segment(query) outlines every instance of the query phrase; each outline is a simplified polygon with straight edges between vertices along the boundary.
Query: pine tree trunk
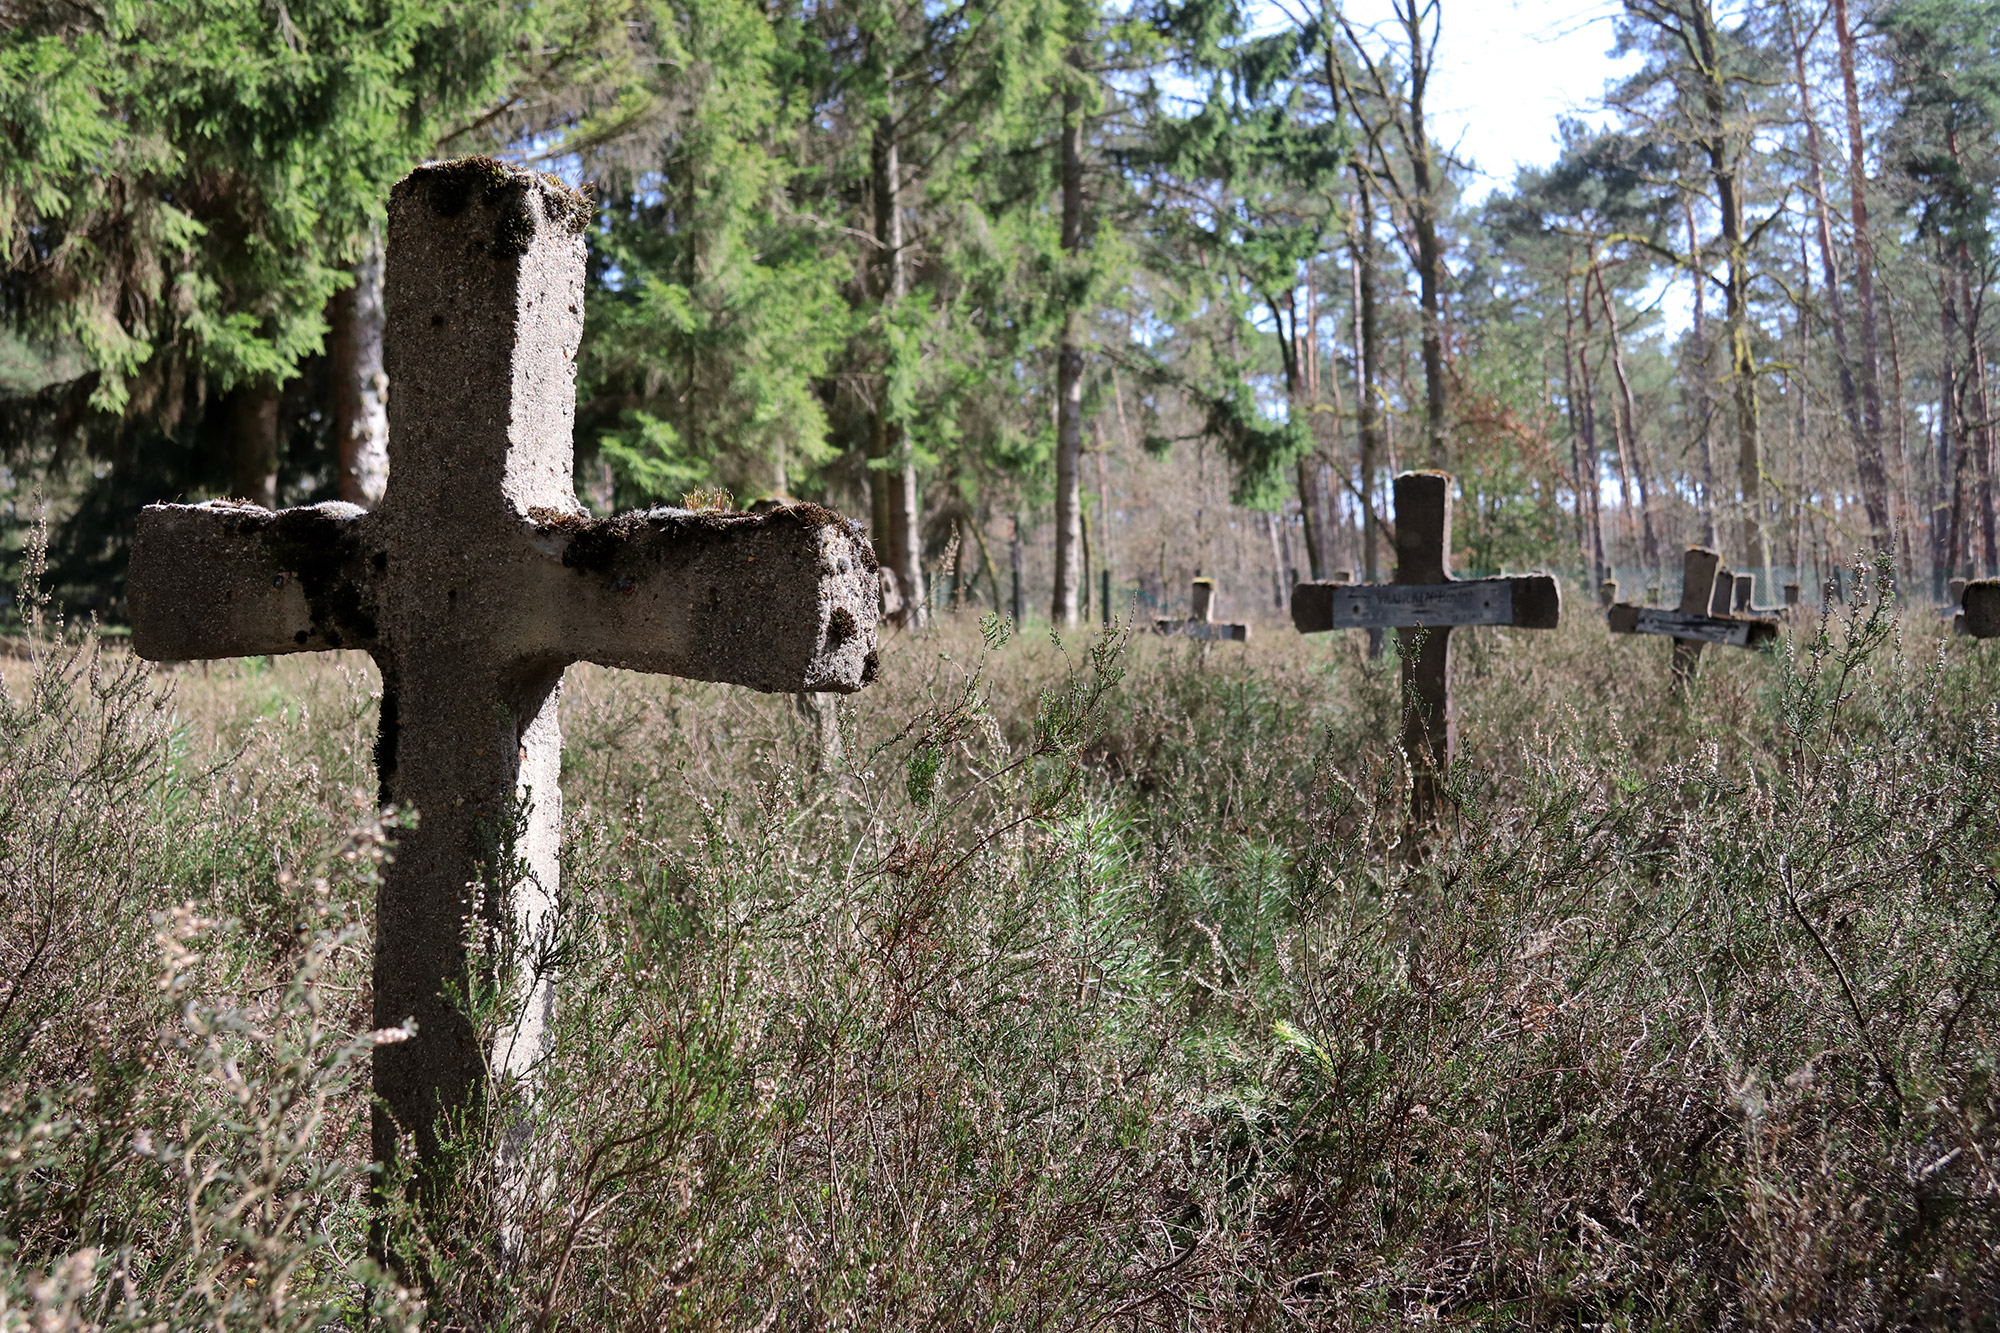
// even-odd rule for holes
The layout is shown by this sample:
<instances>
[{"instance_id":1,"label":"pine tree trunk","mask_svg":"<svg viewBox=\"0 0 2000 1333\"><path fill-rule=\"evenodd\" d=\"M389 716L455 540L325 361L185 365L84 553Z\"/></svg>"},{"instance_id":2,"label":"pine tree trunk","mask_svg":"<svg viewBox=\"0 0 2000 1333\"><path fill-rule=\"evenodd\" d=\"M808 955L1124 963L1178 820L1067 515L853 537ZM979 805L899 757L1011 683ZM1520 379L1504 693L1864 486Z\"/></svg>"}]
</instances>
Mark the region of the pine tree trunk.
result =
<instances>
[{"instance_id":1,"label":"pine tree trunk","mask_svg":"<svg viewBox=\"0 0 2000 1333\"><path fill-rule=\"evenodd\" d=\"M1965 391L1973 424L1968 442L1973 449L1979 511L1984 573L1990 577L2000 572L2000 550L1996 550L1996 519L1992 464L1994 435L1988 395L1986 365L1983 346L1978 334L1977 316L1980 308L1974 301L1967 272L1967 266L1960 269L1961 297L1965 309L1974 316L1966 322L1967 359L1965 365Z\"/></svg>"},{"instance_id":2,"label":"pine tree trunk","mask_svg":"<svg viewBox=\"0 0 2000 1333\"><path fill-rule=\"evenodd\" d=\"M894 574L902 604L895 617L899 623L920 628L928 618L921 559L918 486L914 464L910 459L901 423L891 419L886 382L877 403L870 451L875 463L870 472L878 559ZM879 293L883 318L887 321L907 287L900 191L899 150L893 116L886 114L877 119L871 148Z\"/></svg>"},{"instance_id":3,"label":"pine tree trunk","mask_svg":"<svg viewBox=\"0 0 2000 1333\"><path fill-rule=\"evenodd\" d=\"M1714 406L1711 395L1710 350L1707 342L1705 314L1706 287L1709 279L1706 269L1699 261L1700 249L1690 194L1683 194L1683 208L1686 225L1693 292L1691 339L1698 358L1696 381L1696 414L1698 422L1698 450L1702 472L1702 495L1703 545L1713 549L1719 547L1719 530L1715 500L1715 472L1712 421Z\"/></svg>"},{"instance_id":4,"label":"pine tree trunk","mask_svg":"<svg viewBox=\"0 0 2000 1333\"><path fill-rule=\"evenodd\" d=\"M371 509L381 502L388 476L386 396L388 384L383 365L384 306L382 253L379 233L371 233L362 256L354 266L354 284L334 297L330 312L330 346L334 384L335 428L339 499Z\"/></svg>"},{"instance_id":5,"label":"pine tree trunk","mask_svg":"<svg viewBox=\"0 0 2000 1333\"><path fill-rule=\"evenodd\" d=\"M1450 466L1447 387L1443 345L1443 290L1446 273L1436 225L1437 195L1432 146L1428 138L1424 107L1430 64L1420 22L1425 9L1413 0L1406 0L1401 9L1409 50L1408 92L1409 138L1413 197L1410 202L1416 242L1422 325L1421 351L1425 382L1425 423L1429 467L1444 469Z\"/></svg>"},{"instance_id":6,"label":"pine tree trunk","mask_svg":"<svg viewBox=\"0 0 2000 1333\"><path fill-rule=\"evenodd\" d=\"M1601 268L1597 272L1597 282L1615 376L1621 395L1618 405L1619 442L1621 471L1629 471L1638 489L1641 536L1640 545L1641 562L1649 569L1657 569L1661 562L1637 426L1635 399L1624 364L1619 326L1603 275Z\"/></svg>"},{"instance_id":7,"label":"pine tree trunk","mask_svg":"<svg viewBox=\"0 0 2000 1333\"><path fill-rule=\"evenodd\" d=\"M1941 591L1959 573L1962 536L1963 462L1965 447L1962 431L1962 397L1957 381L1954 352L1959 333L1954 286L1948 275L1942 285L1944 292L1940 307L1942 326L1937 484L1938 496L1934 537L1937 552L1935 581Z\"/></svg>"},{"instance_id":8,"label":"pine tree trunk","mask_svg":"<svg viewBox=\"0 0 2000 1333\"><path fill-rule=\"evenodd\" d=\"M275 385L257 383L239 387L232 393L229 408L234 496L273 510L277 508L278 431L282 394Z\"/></svg>"},{"instance_id":9,"label":"pine tree trunk","mask_svg":"<svg viewBox=\"0 0 2000 1333\"><path fill-rule=\"evenodd\" d=\"M1899 568L1914 572L1913 531L1916 513L1914 467L1909 450L1900 341L1892 305L1884 310L1891 364L1892 404L1891 409L1896 425L1896 497L1900 512L1897 524Z\"/></svg>"},{"instance_id":10,"label":"pine tree trunk","mask_svg":"<svg viewBox=\"0 0 2000 1333\"><path fill-rule=\"evenodd\" d=\"M1725 265L1725 328L1730 360L1729 380L1734 409L1742 559L1769 579L1769 551L1763 511L1761 428L1750 289L1750 257L1744 229L1740 173L1744 145L1732 127L1734 115L1712 0L1692 0L1674 17L1656 16L1654 21L1686 46L1700 111L1692 126L1696 144L1705 157L1721 222L1721 243Z\"/></svg>"},{"instance_id":11,"label":"pine tree trunk","mask_svg":"<svg viewBox=\"0 0 2000 1333\"><path fill-rule=\"evenodd\" d=\"M1865 139L1855 69L1855 43L1849 20L1846 0L1832 0L1842 77L1849 153L1849 192L1854 245L1853 258L1861 327L1859 365L1864 431L1879 459L1884 432L1880 369L1878 311L1874 280L1875 257L1867 199L1867 179L1864 151Z\"/></svg>"},{"instance_id":12,"label":"pine tree trunk","mask_svg":"<svg viewBox=\"0 0 2000 1333\"><path fill-rule=\"evenodd\" d=\"M1576 350L1576 373L1582 468L1581 479L1588 511L1590 554L1593 564L1593 586L1600 586L1612 573L1604 542L1601 508L1601 455L1597 439L1595 411L1595 391L1588 360L1590 341L1590 316L1587 291L1582 305L1583 331Z\"/></svg>"},{"instance_id":13,"label":"pine tree trunk","mask_svg":"<svg viewBox=\"0 0 2000 1333\"><path fill-rule=\"evenodd\" d=\"M1306 525L1305 531L1310 579L1317 581L1330 577L1339 542L1337 514L1327 502L1325 478L1327 459L1338 457L1341 425L1345 411L1337 358L1330 357L1324 368L1325 388L1330 389L1331 414L1323 414L1319 409L1326 395L1322 391L1322 368L1317 341L1318 309L1313 289L1309 286L1306 342L1308 390L1311 407L1311 434L1315 445L1311 457L1302 461L1299 482Z\"/></svg>"},{"instance_id":14,"label":"pine tree trunk","mask_svg":"<svg viewBox=\"0 0 2000 1333\"><path fill-rule=\"evenodd\" d=\"M1379 408L1378 377L1381 365L1381 334L1378 303L1373 211L1365 174L1356 166L1360 185L1353 255L1353 270L1358 323L1357 344L1359 391L1357 409L1361 504L1362 581L1371 584L1379 581L1376 504L1376 488L1382 450L1382 435Z\"/></svg>"},{"instance_id":15,"label":"pine tree trunk","mask_svg":"<svg viewBox=\"0 0 2000 1333\"><path fill-rule=\"evenodd\" d=\"M1742 558L1764 573L1768 582L1769 556L1763 509L1760 402L1750 306L1749 253L1743 232L1739 183L1733 165L1718 168L1714 177L1723 220L1723 241L1726 254L1725 315L1730 352L1730 377L1735 416Z\"/></svg>"},{"instance_id":16,"label":"pine tree trunk","mask_svg":"<svg viewBox=\"0 0 2000 1333\"><path fill-rule=\"evenodd\" d=\"M1018 633L1025 623L1026 602L1024 588L1024 569L1025 559L1021 519L1016 513L1012 518L1009 550L1011 583L1010 598L1010 615Z\"/></svg>"},{"instance_id":17,"label":"pine tree trunk","mask_svg":"<svg viewBox=\"0 0 2000 1333\"><path fill-rule=\"evenodd\" d=\"M1285 562L1282 549L1279 526L1281 521L1279 514L1266 510L1265 515L1272 563L1274 606L1277 611L1283 612L1286 605L1287 584Z\"/></svg>"},{"instance_id":18,"label":"pine tree trunk","mask_svg":"<svg viewBox=\"0 0 2000 1333\"><path fill-rule=\"evenodd\" d=\"M1054 577L1051 607L1052 623L1073 627L1078 617L1079 552L1082 539L1080 477L1083 359L1078 334L1081 316L1073 308L1064 314L1058 362L1057 468ZM1063 126L1061 138L1061 244L1065 258L1073 261L1080 248L1082 224L1082 152L1081 95L1072 88L1063 94Z\"/></svg>"},{"instance_id":19,"label":"pine tree trunk","mask_svg":"<svg viewBox=\"0 0 2000 1333\"><path fill-rule=\"evenodd\" d=\"M1588 538L1587 523L1588 502L1586 497L1582 450L1581 422L1574 375L1576 354L1574 299L1569 276L1564 274L1563 387L1571 444L1571 476L1574 498L1574 537L1580 558L1594 570L1600 565Z\"/></svg>"},{"instance_id":20,"label":"pine tree trunk","mask_svg":"<svg viewBox=\"0 0 2000 1333\"><path fill-rule=\"evenodd\" d=\"M1851 355L1844 299L1834 253L1823 166L1823 152L1805 65L1805 47L1793 24L1793 46L1795 79L1806 129L1809 186L1815 207L1816 234L1834 342L1843 412L1852 440L1857 477L1869 522L1872 545L1877 552L1890 552L1892 547L1887 478L1881 450L1879 394L1873 427L1864 419Z\"/></svg>"}]
</instances>

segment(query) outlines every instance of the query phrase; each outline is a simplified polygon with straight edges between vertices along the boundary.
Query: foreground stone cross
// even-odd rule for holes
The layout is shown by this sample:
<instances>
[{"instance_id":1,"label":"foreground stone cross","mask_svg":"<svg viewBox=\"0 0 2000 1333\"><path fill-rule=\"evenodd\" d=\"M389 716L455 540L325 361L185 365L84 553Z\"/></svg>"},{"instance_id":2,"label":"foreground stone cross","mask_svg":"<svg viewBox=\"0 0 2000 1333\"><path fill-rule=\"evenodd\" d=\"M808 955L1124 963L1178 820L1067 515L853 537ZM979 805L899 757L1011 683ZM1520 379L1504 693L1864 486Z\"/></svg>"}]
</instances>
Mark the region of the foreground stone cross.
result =
<instances>
[{"instance_id":1,"label":"foreground stone cross","mask_svg":"<svg viewBox=\"0 0 2000 1333\"><path fill-rule=\"evenodd\" d=\"M379 893L373 979L375 1024L386 1028L416 1018L416 1036L375 1051L375 1157L392 1161L400 1134L414 1134L421 1160L433 1157L449 1117L476 1104L487 1067L524 1074L538 1055L551 990L544 979L498 1051L485 1051L450 994L467 975L467 934L477 912L530 938L556 887L560 808L559 687L567 664L583 661L782 692L853 692L874 676L878 562L858 527L815 505L786 506L758 516L661 509L592 521L573 491L574 358L581 338L587 201L550 179L477 159L422 167L394 188L389 210L386 288L391 475L379 512L331 503L275 513L239 502L150 506L140 515L128 592L137 653L160 661L352 648L372 653L384 682L377 756L383 801L416 807L420 823L401 837ZM504 855L525 803L524 831L510 849L529 875L483 905L474 884Z\"/></svg>"},{"instance_id":2,"label":"foreground stone cross","mask_svg":"<svg viewBox=\"0 0 2000 1333\"><path fill-rule=\"evenodd\" d=\"M1618 603L1608 608L1607 621L1612 633L1661 635L1674 638L1672 667L1675 690L1683 699L1689 693L1703 643L1752 648L1776 637L1776 625L1767 619L1730 615L1732 602L1749 600L1747 590L1739 594L1737 577L1721 567L1719 554L1699 546L1689 548L1684 556L1683 590L1677 610Z\"/></svg>"},{"instance_id":3,"label":"foreground stone cross","mask_svg":"<svg viewBox=\"0 0 2000 1333\"><path fill-rule=\"evenodd\" d=\"M1403 747L1412 769L1412 819L1417 824L1434 823L1441 808L1440 778L1454 754L1456 737L1448 690L1451 627L1465 625L1497 625L1543 629L1557 628L1560 618L1560 589L1555 577L1545 574L1455 580L1449 575L1453 478L1440 470L1401 473L1394 480L1396 571L1391 585L1360 585L1325 582L1302 583L1293 588L1292 611L1295 627L1303 634L1350 628L1396 628L1402 641ZM1412 630L1424 630L1419 647L1410 644Z\"/></svg>"},{"instance_id":4,"label":"foreground stone cross","mask_svg":"<svg viewBox=\"0 0 2000 1333\"><path fill-rule=\"evenodd\" d=\"M1187 620L1162 619L1156 620L1156 631L1163 634L1175 634L1198 639L1246 642L1251 630L1248 624L1216 622L1212 619L1215 603L1215 583L1213 579L1194 578L1191 585L1190 616Z\"/></svg>"}]
</instances>

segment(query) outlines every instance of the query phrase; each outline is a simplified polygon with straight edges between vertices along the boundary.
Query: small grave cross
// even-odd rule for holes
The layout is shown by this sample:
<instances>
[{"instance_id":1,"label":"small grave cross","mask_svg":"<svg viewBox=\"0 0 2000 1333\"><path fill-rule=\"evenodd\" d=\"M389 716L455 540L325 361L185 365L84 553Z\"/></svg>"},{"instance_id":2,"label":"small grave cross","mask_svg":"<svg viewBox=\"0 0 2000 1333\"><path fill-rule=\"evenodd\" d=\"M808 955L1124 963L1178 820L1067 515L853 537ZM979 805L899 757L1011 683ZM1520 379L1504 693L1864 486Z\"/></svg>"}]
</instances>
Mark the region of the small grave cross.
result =
<instances>
[{"instance_id":1,"label":"small grave cross","mask_svg":"<svg viewBox=\"0 0 2000 1333\"><path fill-rule=\"evenodd\" d=\"M2000 579L1984 579L1967 582L1962 597L1962 633L1980 639L2000 637Z\"/></svg>"},{"instance_id":2,"label":"small grave cross","mask_svg":"<svg viewBox=\"0 0 2000 1333\"><path fill-rule=\"evenodd\" d=\"M1718 553L1705 547L1690 547L1684 555L1684 579L1679 608L1669 609L1616 603L1607 610L1607 622L1612 633L1664 635L1675 639L1672 667L1676 691L1684 697L1689 690L1704 642L1751 648L1776 637L1776 627L1770 620L1730 615L1732 601L1748 602L1747 577L1741 582L1721 565Z\"/></svg>"},{"instance_id":3,"label":"small grave cross","mask_svg":"<svg viewBox=\"0 0 2000 1333\"><path fill-rule=\"evenodd\" d=\"M1250 631L1248 624L1216 622L1212 620L1215 602L1215 583L1213 579L1196 577L1191 584L1191 616L1185 620L1161 619L1156 622L1156 632L1207 640L1247 641Z\"/></svg>"},{"instance_id":4,"label":"small grave cross","mask_svg":"<svg viewBox=\"0 0 2000 1333\"><path fill-rule=\"evenodd\" d=\"M1948 605L1939 609L1949 633L1963 636L1969 634L1964 612L1965 593L1971 582L1965 578L1953 578L1947 581Z\"/></svg>"},{"instance_id":5,"label":"small grave cross","mask_svg":"<svg viewBox=\"0 0 2000 1333\"><path fill-rule=\"evenodd\" d=\"M1441 808L1440 778L1455 750L1456 736L1448 689L1450 632L1455 625L1492 625L1552 629L1560 623L1560 589L1554 577L1546 574L1455 580L1449 575L1452 511L1452 477L1442 471L1413 471L1394 477L1396 571L1392 585L1365 585L1319 582L1297 585L1292 604L1294 625L1302 634L1349 628L1396 628L1402 641L1403 746L1413 774L1412 819L1421 825L1434 822ZM1408 631L1425 630L1420 646L1411 651Z\"/></svg>"},{"instance_id":6,"label":"small grave cross","mask_svg":"<svg viewBox=\"0 0 2000 1333\"><path fill-rule=\"evenodd\" d=\"M332 503L275 512L233 501L147 507L132 549L129 596L136 652L152 660L189 660L347 648L370 651L382 672L378 763L383 801L416 807L420 822L403 833L378 894L373 986L377 1027L417 1020L414 1038L375 1050L374 1154L390 1162L401 1134L414 1135L420 1162L432 1161L450 1119L476 1104L488 1066L524 1075L540 1052L550 987L523 996L523 1016L497 1052L485 1050L449 993L463 978L482 865L503 867L508 844L528 872L486 920L531 938L556 886L560 816L558 700L564 669L576 660L782 692L855 691L874 677L878 561L857 526L818 506L793 504L757 516L658 509L592 521L575 498L572 467L575 359L581 336L588 201L549 178L477 158L422 167L394 187L389 208L386 286L391 476L379 511Z\"/></svg>"}]
</instances>

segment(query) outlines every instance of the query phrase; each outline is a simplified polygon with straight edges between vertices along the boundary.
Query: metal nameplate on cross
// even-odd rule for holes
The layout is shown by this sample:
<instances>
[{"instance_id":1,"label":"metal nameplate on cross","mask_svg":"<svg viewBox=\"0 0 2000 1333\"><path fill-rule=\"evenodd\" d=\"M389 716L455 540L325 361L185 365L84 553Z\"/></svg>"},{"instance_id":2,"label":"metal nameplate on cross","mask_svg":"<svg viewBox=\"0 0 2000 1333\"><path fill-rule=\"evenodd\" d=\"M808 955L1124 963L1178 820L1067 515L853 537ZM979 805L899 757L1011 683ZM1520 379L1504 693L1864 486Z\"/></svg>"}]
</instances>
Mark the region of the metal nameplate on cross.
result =
<instances>
[{"instance_id":1,"label":"metal nameplate on cross","mask_svg":"<svg viewBox=\"0 0 2000 1333\"><path fill-rule=\"evenodd\" d=\"M424 166L395 186L389 208L386 286L391 475L379 512L331 503L275 513L240 502L149 506L140 517L128 583L135 649L147 659L184 660L350 648L372 653L383 685L377 758L383 801L417 809L379 888L373 984L377 1027L417 1020L414 1039L376 1049L374 1156L392 1161L400 1135L413 1135L422 1161L434 1158L446 1120L476 1103L488 1067L522 1075L537 1057L551 993L544 979L499 1050L485 1049L449 995L468 977L467 940L482 871L510 839L526 880L502 887L521 937L531 938L557 887L561 750L557 703L565 667L580 661L785 692L854 692L876 672L877 559L858 526L819 506L793 504L759 516L662 509L592 520L575 499L572 450L575 362L582 331L587 201L551 178L477 159Z\"/></svg>"},{"instance_id":2,"label":"metal nameplate on cross","mask_svg":"<svg viewBox=\"0 0 2000 1333\"><path fill-rule=\"evenodd\" d=\"M1630 629L1622 629L1619 622L1613 622L1612 631L1659 635L1727 646L1747 647L1753 630L1761 627L1757 622L1685 613L1672 609L1640 607L1630 621Z\"/></svg>"},{"instance_id":3,"label":"metal nameplate on cross","mask_svg":"<svg viewBox=\"0 0 2000 1333\"><path fill-rule=\"evenodd\" d=\"M1191 583L1190 617L1184 620L1160 619L1156 621L1156 632L1205 640L1247 642L1250 634L1250 625L1213 621L1216 586L1213 579L1197 577Z\"/></svg>"},{"instance_id":4,"label":"metal nameplate on cross","mask_svg":"<svg viewBox=\"0 0 2000 1333\"><path fill-rule=\"evenodd\" d=\"M1777 625L1767 618L1731 614L1735 606L1749 607L1750 580L1722 568L1718 552L1697 545L1685 552L1683 587L1679 607L1672 609L1614 603L1605 614L1612 633L1661 635L1676 640L1672 667L1677 691L1683 694L1690 688L1703 643L1748 648L1757 646L1776 638Z\"/></svg>"},{"instance_id":5,"label":"metal nameplate on cross","mask_svg":"<svg viewBox=\"0 0 2000 1333\"><path fill-rule=\"evenodd\" d=\"M1337 589L1329 600L1332 629L1513 624L1513 580L1509 578L1463 581L1434 587L1402 587L1395 585L1330 585ZM1300 591L1320 588L1318 584L1300 584L1295 589L1295 601Z\"/></svg>"},{"instance_id":6,"label":"metal nameplate on cross","mask_svg":"<svg viewBox=\"0 0 2000 1333\"><path fill-rule=\"evenodd\" d=\"M1293 588L1292 616L1301 634L1348 628L1395 628L1406 642L1401 655L1405 704L1403 745L1412 769L1412 819L1418 824L1434 822L1440 808L1439 779L1455 752L1456 733L1448 689L1450 632L1455 626L1494 625L1553 630L1559 625L1561 605L1559 582L1548 574L1456 580L1449 575L1453 479L1441 471L1414 471L1394 477L1396 569L1392 585L1356 585L1343 582L1302 582Z\"/></svg>"}]
</instances>

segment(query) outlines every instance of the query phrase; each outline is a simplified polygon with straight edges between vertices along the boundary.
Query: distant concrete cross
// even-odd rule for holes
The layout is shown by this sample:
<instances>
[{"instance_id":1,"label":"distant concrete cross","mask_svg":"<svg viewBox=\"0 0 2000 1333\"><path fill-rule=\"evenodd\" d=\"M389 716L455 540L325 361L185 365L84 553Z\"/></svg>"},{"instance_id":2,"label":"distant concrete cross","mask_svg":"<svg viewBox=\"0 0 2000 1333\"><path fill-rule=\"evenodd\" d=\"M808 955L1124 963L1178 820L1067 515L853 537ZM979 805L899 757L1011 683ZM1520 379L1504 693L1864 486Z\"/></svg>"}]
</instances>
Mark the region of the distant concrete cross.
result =
<instances>
[{"instance_id":1,"label":"distant concrete cross","mask_svg":"<svg viewBox=\"0 0 2000 1333\"><path fill-rule=\"evenodd\" d=\"M531 938L557 884L560 814L558 700L564 669L576 660L782 692L853 692L874 677L878 562L858 527L815 505L793 505L755 516L658 509L592 521L575 498L572 475L575 356L581 339L587 201L549 178L478 159L422 167L396 186L390 200L386 286L391 479L378 512L334 502L276 513L240 502L150 506L140 515L128 586L136 652L153 660L188 660L346 648L371 652L384 682L377 758L383 801L416 807L420 823L403 834L378 895L373 1017L380 1028L416 1018L415 1038L376 1049L374 1156L393 1161L399 1134L414 1135L421 1160L432 1160L452 1117L477 1104L487 1065L522 1075L538 1057L551 991L544 980L498 1051L485 1051L449 993L468 975L467 934L478 912ZM529 872L498 904L478 902L482 865L502 872L517 818L525 825L511 852Z\"/></svg>"},{"instance_id":2,"label":"distant concrete cross","mask_svg":"<svg viewBox=\"0 0 2000 1333\"><path fill-rule=\"evenodd\" d=\"M1961 600L1963 609L1962 632L1972 637L1984 639L2000 637L2000 579L1986 579L1967 582Z\"/></svg>"},{"instance_id":3,"label":"distant concrete cross","mask_svg":"<svg viewBox=\"0 0 2000 1333\"><path fill-rule=\"evenodd\" d=\"M1736 576L1721 567L1719 554L1705 547L1690 547L1685 554L1683 587L1678 610L1617 603L1608 608L1607 619L1611 632L1663 635L1675 639L1672 668L1675 690L1684 698L1689 691L1704 642L1751 648L1776 637L1776 625L1767 619L1731 615L1732 603L1748 604L1747 576Z\"/></svg>"},{"instance_id":4,"label":"distant concrete cross","mask_svg":"<svg viewBox=\"0 0 2000 1333\"><path fill-rule=\"evenodd\" d=\"M1448 689L1451 627L1465 625L1496 625L1544 629L1557 628L1560 618L1560 589L1554 577L1546 574L1455 580L1449 574L1452 527L1452 477L1438 470L1400 473L1394 480L1396 571L1392 585L1305 583L1295 587L1292 602L1294 625L1302 634L1349 628L1396 628L1402 641L1403 747L1413 772L1412 817L1417 824L1434 823L1441 809L1440 779L1455 751L1455 726ZM1420 646L1410 646L1411 630L1424 630Z\"/></svg>"},{"instance_id":5,"label":"distant concrete cross","mask_svg":"<svg viewBox=\"0 0 2000 1333\"><path fill-rule=\"evenodd\" d=\"M1216 622L1212 619L1215 607L1215 583L1213 579L1197 577L1191 583L1191 616L1186 620L1160 619L1155 623L1157 632L1207 640L1245 641L1249 638L1250 628L1247 624Z\"/></svg>"},{"instance_id":6,"label":"distant concrete cross","mask_svg":"<svg viewBox=\"0 0 2000 1333\"><path fill-rule=\"evenodd\" d=\"M1964 578L1953 578L1947 581L1948 605L1940 609L1940 613L1951 633L1962 636L1969 634L1964 612L1965 593L1971 581Z\"/></svg>"}]
</instances>

